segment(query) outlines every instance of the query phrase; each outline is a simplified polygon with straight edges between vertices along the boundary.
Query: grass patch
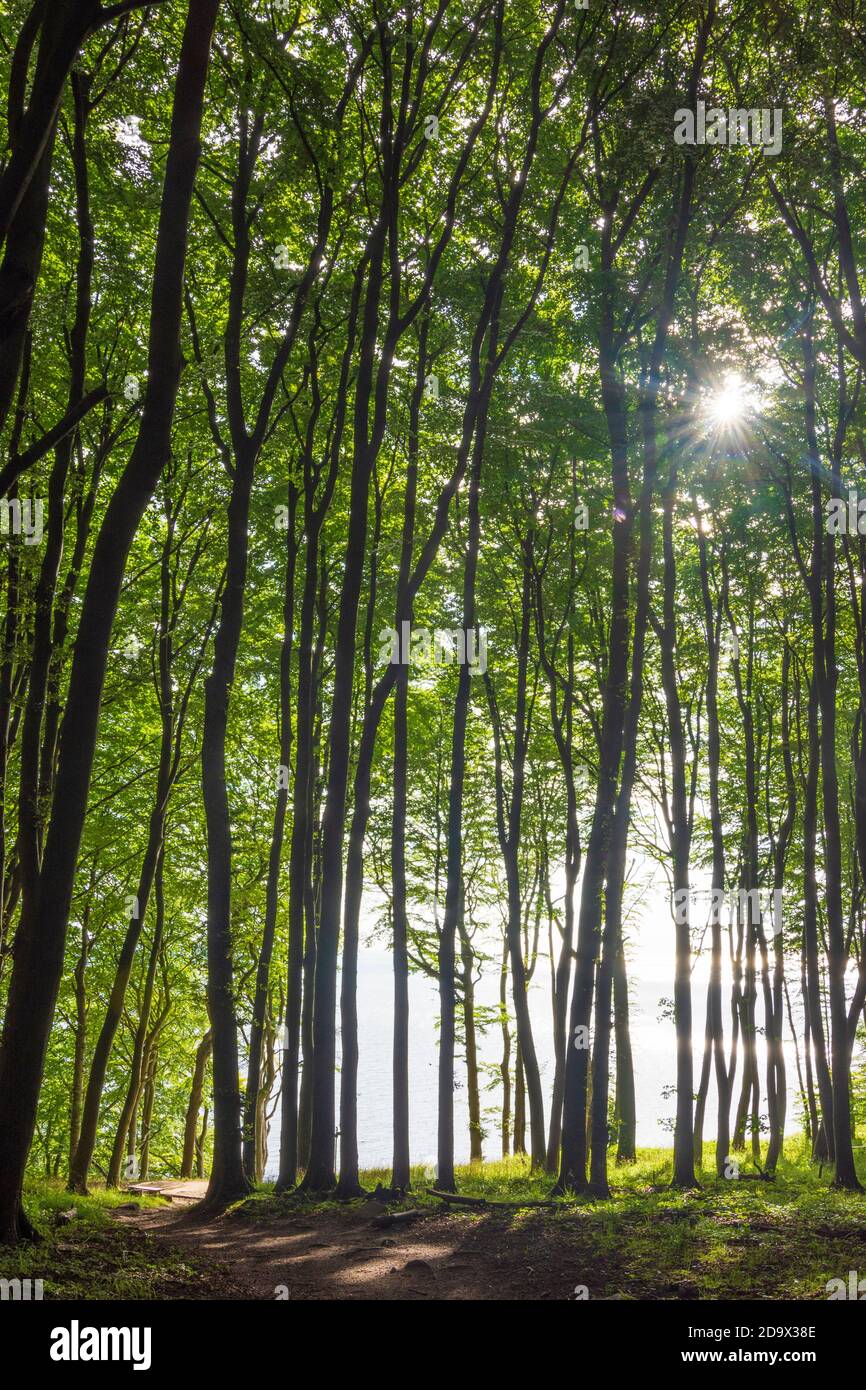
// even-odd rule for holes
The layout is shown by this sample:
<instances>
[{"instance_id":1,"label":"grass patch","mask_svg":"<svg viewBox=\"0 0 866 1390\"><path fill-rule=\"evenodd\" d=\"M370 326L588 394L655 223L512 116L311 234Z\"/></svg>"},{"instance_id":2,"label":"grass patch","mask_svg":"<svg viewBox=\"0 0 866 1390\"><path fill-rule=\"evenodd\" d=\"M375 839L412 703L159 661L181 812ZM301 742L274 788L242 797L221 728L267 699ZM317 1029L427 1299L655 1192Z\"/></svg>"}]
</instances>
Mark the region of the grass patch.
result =
<instances>
[{"instance_id":1,"label":"grass patch","mask_svg":"<svg viewBox=\"0 0 866 1390\"><path fill-rule=\"evenodd\" d=\"M831 1170L814 1168L798 1137L793 1137L773 1182L717 1179L714 1172L713 1145L707 1144L699 1188L686 1192L671 1189L672 1155L668 1149L641 1150L636 1164L610 1169L612 1196L608 1201L585 1196L563 1199L553 1208L498 1209L493 1205L477 1209L446 1206L427 1191L436 1184L432 1170L413 1169L411 1189L404 1201L389 1204L389 1209L420 1208L431 1215L485 1231L501 1248L506 1262L563 1271L559 1288L586 1285L590 1297L737 1299L826 1298L826 1282L855 1270L866 1276L866 1195L833 1190ZM553 1184L550 1174L531 1174L526 1158L516 1157L457 1169L457 1190L464 1195L484 1198L490 1203L548 1201ZM369 1198L346 1204L286 1196L278 1198L263 1189L241 1207L241 1215L260 1223L278 1223L293 1214L362 1210ZM387 1169L363 1172L362 1185L369 1191L390 1181ZM750 1163L742 1161L741 1173L755 1172Z\"/></svg>"},{"instance_id":2,"label":"grass patch","mask_svg":"<svg viewBox=\"0 0 866 1390\"><path fill-rule=\"evenodd\" d=\"M431 1169L414 1168L410 1193L388 1209L421 1208L423 1215L409 1227L386 1231L400 1242L415 1238L463 1255L479 1272L477 1288L515 1299L569 1298L583 1285L591 1298L677 1299L826 1299L828 1280L866 1275L866 1195L834 1191L829 1170L819 1173L794 1137L774 1182L716 1179L709 1144L699 1188L686 1192L671 1189L671 1151L643 1150L634 1165L611 1169L612 1197L604 1201L585 1196L561 1200L553 1207L502 1208L495 1203L547 1201L554 1182L550 1175L530 1173L527 1159L513 1158L458 1168L457 1185L461 1194L484 1198L491 1205L467 1208L446 1205L428 1193L436 1182ZM97 1188L88 1198L71 1197L59 1183L40 1182L28 1186L26 1207L45 1236L43 1243L0 1252L0 1277L43 1279L46 1299L184 1299L250 1296L233 1263L217 1264L186 1242L187 1254L134 1223L112 1219L111 1210L130 1196ZM224 1248L231 1251L233 1222L256 1224L278 1252L281 1235L286 1234L285 1255L275 1254L276 1262L292 1262L300 1230L320 1245L325 1262L342 1241L352 1247L365 1238L370 1213L386 1209L367 1197L351 1203L292 1195L276 1196L268 1183L230 1212ZM386 1169L362 1173L362 1183L369 1193L390 1180ZM314 1260L299 1264L294 1278L302 1282L304 1268L321 1296ZM78 1215L70 1223L57 1226L57 1214L74 1207ZM136 1197L142 1208L162 1205L152 1198ZM239 1255L251 1233L238 1230Z\"/></svg>"},{"instance_id":3,"label":"grass patch","mask_svg":"<svg viewBox=\"0 0 866 1390\"><path fill-rule=\"evenodd\" d=\"M163 1208L166 1204L156 1199L94 1186L87 1198L68 1193L60 1180L32 1180L25 1186L25 1206L30 1219L40 1232L41 1241L12 1248L0 1247L0 1279L42 1279L44 1300L149 1300L200 1297L203 1286L213 1282L210 1272L201 1264L155 1240L149 1233L112 1219L112 1209L134 1200L141 1208ZM58 1216L74 1209L76 1214L67 1224L58 1224Z\"/></svg>"}]
</instances>

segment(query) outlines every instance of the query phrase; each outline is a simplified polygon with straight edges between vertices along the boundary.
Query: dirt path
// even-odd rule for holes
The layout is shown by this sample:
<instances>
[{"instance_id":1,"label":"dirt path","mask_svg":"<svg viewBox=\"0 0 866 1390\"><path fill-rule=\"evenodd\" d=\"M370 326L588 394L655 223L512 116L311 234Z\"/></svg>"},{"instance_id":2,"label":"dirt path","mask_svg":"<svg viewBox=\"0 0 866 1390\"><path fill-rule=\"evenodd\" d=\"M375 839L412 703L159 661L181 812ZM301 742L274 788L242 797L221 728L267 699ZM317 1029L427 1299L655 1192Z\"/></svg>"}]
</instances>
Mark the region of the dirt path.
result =
<instances>
[{"instance_id":1,"label":"dirt path","mask_svg":"<svg viewBox=\"0 0 866 1390\"><path fill-rule=\"evenodd\" d=\"M203 1224L193 1214L172 1208L121 1213L115 1218L183 1251L214 1272L212 1285L201 1290L202 1298L229 1298L312 1300L435 1300L560 1299L570 1295L581 1265L578 1249L545 1253L544 1228L532 1220L517 1227L506 1217L433 1211L410 1225L381 1228L371 1223L384 1209L372 1202L358 1208L294 1213L277 1222L257 1223L237 1214Z\"/></svg>"}]
</instances>

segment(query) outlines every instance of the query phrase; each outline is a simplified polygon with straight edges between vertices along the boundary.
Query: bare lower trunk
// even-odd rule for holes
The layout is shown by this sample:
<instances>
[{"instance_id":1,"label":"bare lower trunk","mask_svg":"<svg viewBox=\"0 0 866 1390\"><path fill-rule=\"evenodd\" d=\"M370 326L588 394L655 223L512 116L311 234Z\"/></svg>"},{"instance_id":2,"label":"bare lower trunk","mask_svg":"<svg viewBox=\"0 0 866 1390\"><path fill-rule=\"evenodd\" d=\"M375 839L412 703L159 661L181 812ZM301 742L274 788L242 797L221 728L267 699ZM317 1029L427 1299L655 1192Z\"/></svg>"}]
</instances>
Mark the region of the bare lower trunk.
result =
<instances>
[{"instance_id":1,"label":"bare lower trunk","mask_svg":"<svg viewBox=\"0 0 866 1390\"><path fill-rule=\"evenodd\" d=\"M212 1038L211 1030L208 1029L197 1048L189 1099L186 1110L182 1159L180 1177L185 1178L192 1177L196 1151L198 1121L203 1097L206 1073L211 1054Z\"/></svg>"}]
</instances>

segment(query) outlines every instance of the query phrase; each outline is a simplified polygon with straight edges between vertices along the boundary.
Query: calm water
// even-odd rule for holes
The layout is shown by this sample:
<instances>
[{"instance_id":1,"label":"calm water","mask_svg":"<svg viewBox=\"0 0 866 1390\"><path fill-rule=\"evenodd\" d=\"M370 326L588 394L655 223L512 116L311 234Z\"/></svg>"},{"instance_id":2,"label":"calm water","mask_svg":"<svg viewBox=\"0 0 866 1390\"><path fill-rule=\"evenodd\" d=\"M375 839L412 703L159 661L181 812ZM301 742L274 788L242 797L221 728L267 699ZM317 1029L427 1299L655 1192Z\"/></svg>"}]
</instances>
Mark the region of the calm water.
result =
<instances>
[{"instance_id":1,"label":"calm water","mask_svg":"<svg viewBox=\"0 0 866 1390\"><path fill-rule=\"evenodd\" d=\"M675 1043L673 1022L662 1015L661 999L669 999L673 992L673 930L667 904L659 900L654 909L643 917L638 938L629 946L631 1025L637 1100L637 1139L640 1146L670 1146L675 1099L662 1093L675 1083ZM389 951L370 944L360 952L358 983L359 1015L359 1152L361 1168L389 1166L392 1148L391 1113L392 961ZM436 1143L438 995L435 982L423 976L410 976L410 1131L412 1162L435 1166ZM536 1044L547 1103L554 1074L548 960L539 958L529 995ZM482 1071L482 1084L492 1088L482 1092L482 1111L485 1131L484 1154L488 1159L500 1156L499 1115L501 1089L495 1077ZM469 1148L465 1063L460 1055L455 1070L455 1147L457 1162L468 1162ZM693 978L695 1085L698 1081L703 1034L708 959L696 960ZM478 1038L479 1066L498 1066L501 1054L501 1031L497 1023ZM789 1097L787 1133L791 1133L800 1125L794 1098L797 1084L793 1045L786 1039ZM477 987L477 1004L497 1004L499 977L491 962L489 975ZM272 1123L267 1176L275 1176L279 1145L279 1108ZM714 1090L711 1086L705 1138L713 1137ZM729 1035L729 1016L725 1012L726 1043ZM794 1003L798 990L789 982ZM515 1031L512 1021L512 1063Z\"/></svg>"}]
</instances>

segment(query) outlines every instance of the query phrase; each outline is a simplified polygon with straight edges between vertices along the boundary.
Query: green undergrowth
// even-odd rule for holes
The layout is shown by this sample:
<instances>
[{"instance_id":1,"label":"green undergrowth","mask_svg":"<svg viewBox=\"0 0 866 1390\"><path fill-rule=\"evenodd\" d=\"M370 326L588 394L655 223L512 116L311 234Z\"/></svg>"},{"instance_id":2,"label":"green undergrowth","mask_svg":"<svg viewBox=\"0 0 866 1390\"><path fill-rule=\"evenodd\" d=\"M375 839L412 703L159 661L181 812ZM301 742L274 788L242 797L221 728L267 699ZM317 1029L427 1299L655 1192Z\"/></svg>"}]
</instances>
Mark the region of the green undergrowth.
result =
<instances>
[{"instance_id":1,"label":"green undergrowth","mask_svg":"<svg viewBox=\"0 0 866 1390\"><path fill-rule=\"evenodd\" d=\"M687 1192L671 1188L671 1151L640 1150L636 1164L610 1168L611 1198L604 1201L585 1196L561 1199L554 1207L496 1207L496 1203L548 1201L554 1184L549 1174L531 1174L526 1159L516 1158L458 1168L455 1183L461 1195L484 1198L489 1205L475 1208L445 1204L428 1190L436 1185L431 1170L413 1169L411 1190L403 1200L382 1205L381 1211L413 1207L489 1234L492 1225L508 1260L528 1259L571 1270L570 1277L590 1290L588 1297L731 1299L826 1299L828 1281L856 1271L866 1278L866 1195L833 1190L831 1170L813 1167L799 1140L793 1139L773 1181L757 1180L757 1169L741 1155L740 1179L717 1179L714 1174L712 1145L707 1145L699 1187ZM348 1204L290 1195L279 1197L263 1188L238 1209L238 1215L256 1222L278 1223L300 1210L307 1214L339 1210L365 1212L372 1209L369 1196ZM389 1182L387 1169L363 1172L361 1181L368 1193Z\"/></svg>"},{"instance_id":2,"label":"green undergrowth","mask_svg":"<svg viewBox=\"0 0 866 1390\"><path fill-rule=\"evenodd\" d=\"M68 1194L60 1180L31 1179L25 1186L25 1208L42 1239L10 1249L0 1246L0 1279L43 1280L42 1300L164 1299L193 1297L209 1276L200 1264L158 1242L150 1233L112 1219L112 1209L133 1201L140 1209L165 1207L164 1201L94 1185L88 1197ZM31 1282L31 1298L36 1287Z\"/></svg>"},{"instance_id":3,"label":"green undergrowth","mask_svg":"<svg viewBox=\"0 0 866 1390\"><path fill-rule=\"evenodd\" d=\"M457 1169L458 1193L484 1199L485 1205L464 1207L444 1203L429 1191L436 1183L431 1169L414 1168L410 1190L400 1202L374 1202L371 1193L390 1180L386 1169L361 1174L366 1196L351 1202L292 1194L277 1197L268 1183L228 1213L228 1223L246 1226L315 1230L317 1223L363 1223L379 1212L420 1209L412 1234L426 1221L431 1238L442 1232L450 1247L471 1248L488 1266L507 1271L510 1297L573 1297L574 1288L586 1287L590 1298L657 1299L825 1299L830 1279L866 1278L866 1195L833 1190L831 1169L817 1170L794 1137L773 1181L749 1180L757 1171L743 1158L740 1179L716 1179L709 1144L699 1186L690 1192L671 1189L671 1152L643 1149L634 1165L610 1168L611 1198L569 1197L551 1206L501 1206L496 1204L549 1202L553 1182L551 1175L530 1173L526 1159L516 1157ZM0 1252L0 1278L43 1279L45 1299L185 1299L247 1296L230 1269L180 1251L135 1223L112 1219L112 1209L131 1197L96 1187L88 1198L71 1197L58 1182L32 1181L26 1192L26 1208L44 1236L40 1243ZM156 1199L135 1196L140 1209L162 1205ZM57 1223L72 1207L77 1212L72 1221Z\"/></svg>"}]
</instances>

